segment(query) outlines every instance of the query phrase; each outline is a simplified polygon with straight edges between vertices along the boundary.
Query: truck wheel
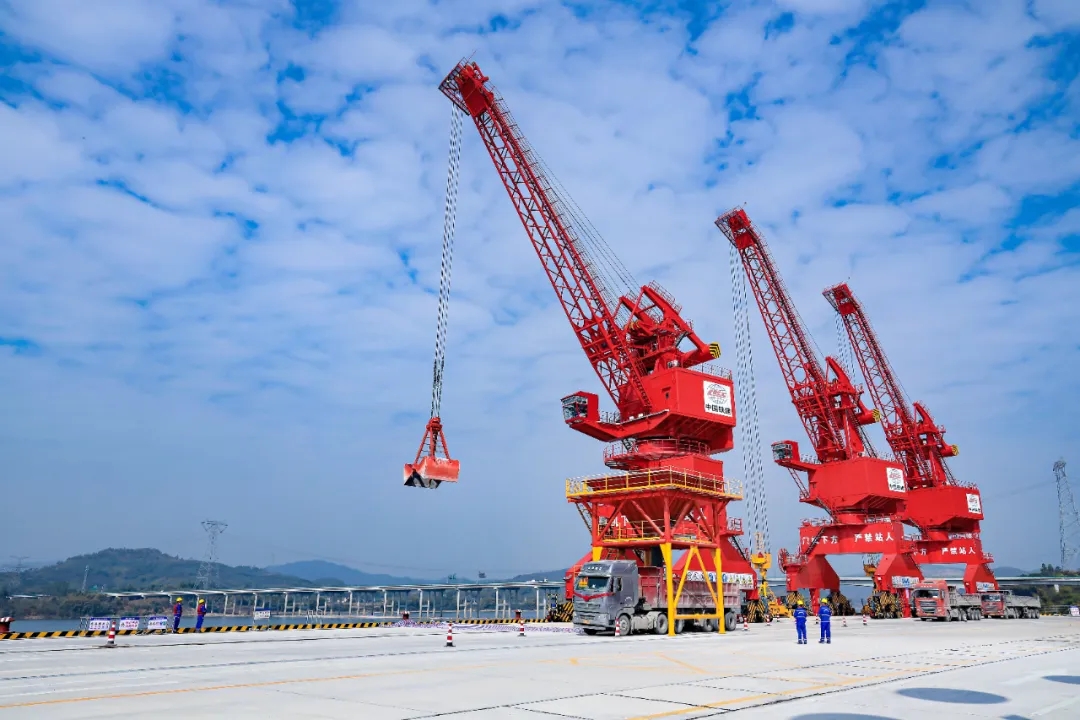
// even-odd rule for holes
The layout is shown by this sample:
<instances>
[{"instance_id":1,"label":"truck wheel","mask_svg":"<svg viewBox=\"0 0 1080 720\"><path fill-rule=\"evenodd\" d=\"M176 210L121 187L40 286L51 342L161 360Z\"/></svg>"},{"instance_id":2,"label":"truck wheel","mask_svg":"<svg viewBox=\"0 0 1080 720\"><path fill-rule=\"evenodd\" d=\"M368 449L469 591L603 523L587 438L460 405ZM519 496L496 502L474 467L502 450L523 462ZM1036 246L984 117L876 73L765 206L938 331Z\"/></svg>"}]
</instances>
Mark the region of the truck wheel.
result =
<instances>
[{"instance_id":1,"label":"truck wheel","mask_svg":"<svg viewBox=\"0 0 1080 720\"><path fill-rule=\"evenodd\" d=\"M725 625L725 630L732 633L736 628L736 616L734 612L727 612L724 619Z\"/></svg>"},{"instance_id":2,"label":"truck wheel","mask_svg":"<svg viewBox=\"0 0 1080 720\"><path fill-rule=\"evenodd\" d=\"M631 620L628 615L623 614L618 616L616 621L620 636L627 636L631 634L632 629Z\"/></svg>"},{"instance_id":3,"label":"truck wheel","mask_svg":"<svg viewBox=\"0 0 1080 720\"><path fill-rule=\"evenodd\" d=\"M679 635L683 634L687 628L687 621L683 620L675 620L675 634Z\"/></svg>"},{"instance_id":4,"label":"truck wheel","mask_svg":"<svg viewBox=\"0 0 1080 720\"><path fill-rule=\"evenodd\" d=\"M704 631L709 632L716 632L718 629L718 621L715 619L708 619L703 622L702 626Z\"/></svg>"},{"instance_id":5,"label":"truck wheel","mask_svg":"<svg viewBox=\"0 0 1080 720\"><path fill-rule=\"evenodd\" d=\"M666 614L661 614L656 617L654 628L654 632L658 635L666 635L668 631L668 619Z\"/></svg>"}]
</instances>

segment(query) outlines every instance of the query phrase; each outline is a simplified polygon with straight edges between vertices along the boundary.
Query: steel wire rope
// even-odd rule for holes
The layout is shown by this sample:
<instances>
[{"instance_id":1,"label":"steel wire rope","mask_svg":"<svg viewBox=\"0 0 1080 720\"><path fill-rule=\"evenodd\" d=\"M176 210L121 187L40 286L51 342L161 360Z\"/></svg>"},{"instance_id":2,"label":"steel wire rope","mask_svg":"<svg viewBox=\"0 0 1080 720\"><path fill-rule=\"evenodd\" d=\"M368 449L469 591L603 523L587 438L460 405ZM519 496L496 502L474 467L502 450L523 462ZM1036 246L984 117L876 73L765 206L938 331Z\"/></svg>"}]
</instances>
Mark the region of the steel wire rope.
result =
<instances>
[{"instance_id":1,"label":"steel wire rope","mask_svg":"<svg viewBox=\"0 0 1080 720\"><path fill-rule=\"evenodd\" d=\"M574 221L567 229L582 260L587 266L595 281L602 300L610 313L616 311L615 296L611 294L611 274L623 284L630 278L629 288L633 289L632 278L559 181L557 177L524 135L502 97L497 94L495 100L524 155L528 163L539 170L537 179L543 186L543 190L555 205L556 212ZM595 253L608 267L604 268L593 255ZM590 247L594 253L587 252Z\"/></svg>"},{"instance_id":2,"label":"steel wire rope","mask_svg":"<svg viewBox=\"0 0 1080 720\"><path fill-rule=\"evenodd\" d=\"M460 179L460 164L462 137L462 114L456 106L451 105L451 125L444 211L443 237L442 242L435 351L433 367L433 381L431 411L431 417L439 417L441 410L441 399L446 353L446 343L454 234L455 236L458 191Z\"/></svg>"},{"instance_id":3,"label":"steel wire rope","mask_svg":"<svg viewBox=\"0 0 1080 720\"><path fill-rule=\"evenodd\" d=\"M743 395L741 415L743 419L739 424L746 486L750 494L751 521L754 531L761 533L765 551L768 552L771 546L764 486L762 452L751 340L746 276L742 269L741 257L734 244L729 243L729 266L732 284L732 299L735 329L737 363L736 368L736 380Z\"/></svg>"},{"instance_id":4,"label":"steel wire rope","mask_svg":"<svg viewBox=\"0 0 1080 720\"><path fill-rule=\"evenodd\" d=\"M582 241L591 247L609 267L609 271L618 281L620 294L629 296L635 293L638 285L632 275L567 190L543 160L538 157L538 161L545 174L550 178L557 201L565 212L574 220L575 228L582 236Z\"/></svg>"}]
</instances>

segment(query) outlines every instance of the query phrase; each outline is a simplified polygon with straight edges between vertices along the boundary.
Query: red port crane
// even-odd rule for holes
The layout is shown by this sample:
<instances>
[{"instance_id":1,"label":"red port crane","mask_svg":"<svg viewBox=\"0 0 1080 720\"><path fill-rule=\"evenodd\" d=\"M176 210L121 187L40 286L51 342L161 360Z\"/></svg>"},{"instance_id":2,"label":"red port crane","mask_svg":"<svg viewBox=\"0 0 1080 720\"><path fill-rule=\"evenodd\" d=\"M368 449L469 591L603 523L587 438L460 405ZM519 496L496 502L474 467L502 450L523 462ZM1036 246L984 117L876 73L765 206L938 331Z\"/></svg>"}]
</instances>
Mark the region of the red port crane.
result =
<instances>
[{"instance_id":1,"label":"red port crane","mask_svg":"<svg viewBox=\"0 0 1080 720\"><path fill-rule=\"evenodd\" d=\"M847 284L842 283L824 291L824 296L840 316L879 417L887 442L898 460L903 464L908 487L905 515L908 522L919 530L922 537L916 541L916 559L921 564L965 564L964 588L971 593L998 590L996 579L988 565L994 559L982 550L980 524L983 516L980 492L975 485L958 481L951 472L944 459L957 455L958 449L944 440L945 428L937 424L922 403L909 402L861 304Z\"/></svg>"},{"instance_id":2,"label":"red port crane","mask_svg":"<svg viewBox=\"0 0 1080 720\"><path fill-rule=\"evenodd\" d=\"M733 540L741 531L741 524L726 515L727 502L740 496L736 483L723 477L723 462L711 456L732 449L735 420L734 390L730 372L709 365L720 353L719 345L703 342L672 297L655 282L636 289L633 279L529 145L507 107L475 62L462 61L443 79L439 90L473 121L583 351L615 405L617 413L600 413L598 394L580 391L562 399L564 420L571 428L610 445L604 453L605 465L619 473L567 482L567 499L576 504L591 531L593 550L587 558L634 556L639 563L673 568L672 550L706 548L714 552L699 570L750 575L749 562Z\"/></svg>"},{"instance_id":3,"label":"red port crane","mask_svg":"<svg viewBox=\"0 0 1080 720\"><path fill-rule=\"evenodd\" d=\"M776 463L790 470L800 488L800 501L823 509L831 516L825 521L804 521L800 529L800 552L795 556L781 549L780 562L788 577L788 590L807 588L815 605L821 588L839 592L839 578L824 556L831 554L882 554L873 576L878 592L908 587L922 579L900 521L907 493L901 465L877 457L861 432L861 426L874 422L874 414L862 404L860 393L837 360L826 356L824 368L819 362L808 334L763 238L741 207L717 218L716 224L738 252L794 405L817 455L813 458L801 458L797 441L787 440L771 445ZM797 471L806 473L807 483L803 485Z\"/></svg>"}]
</instances>

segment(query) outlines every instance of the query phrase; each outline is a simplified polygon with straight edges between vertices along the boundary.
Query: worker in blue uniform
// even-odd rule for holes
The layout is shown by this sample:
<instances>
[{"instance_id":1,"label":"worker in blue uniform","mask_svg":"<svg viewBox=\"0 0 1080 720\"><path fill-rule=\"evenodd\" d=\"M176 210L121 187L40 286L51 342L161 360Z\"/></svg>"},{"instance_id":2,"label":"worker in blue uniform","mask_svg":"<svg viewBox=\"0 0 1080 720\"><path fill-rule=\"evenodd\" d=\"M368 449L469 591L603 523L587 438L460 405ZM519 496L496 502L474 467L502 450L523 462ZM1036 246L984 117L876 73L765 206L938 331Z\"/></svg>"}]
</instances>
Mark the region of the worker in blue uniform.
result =
<instances>
[{"instance_id":1,"label":"worker in blue uniform","mask_svg":"<svg viewBox=\"0 0 1080 720\"><path fill-rule=\"evenodd\" d=\"M828 598L823 598L819 607L818 615L820 622L821 636L818 644L825 643L831 644L831 610Z\"/></svg>"},{"instance_id":2,"label":"worker in blue uniform","mask_svg":"<svg viewBox=\"0 0 1080 720\"><path fill-rule=\"evenodd\" d=\"M197 632L201 631L205 615L207 611L205 599L199 598L197 605L197 619L195 628Z\"/></svg>"},{"instance_id":3,"label":"worker in blue uniform","mask_svg":"<svg viewBox=\"0 0 1080 720\"><path fill-rule=\"evenodd\" d=\"M174 605L173 632L178 632L180 622L183 610L182 598L177 597Z\"/></svg>"},{"instance_id":4,"label":"worker in blue uniform","mask_svg":"<svg viewBox=\"0 0 1080 720\"><path fill-rule=\"evenodd\" d=\"M807 644L807 633L806 626L808 614L801 597L797 602L797 606L793 612L793 616L795 620L798 640L798 644Z\"/></svg>"}]
</instances>

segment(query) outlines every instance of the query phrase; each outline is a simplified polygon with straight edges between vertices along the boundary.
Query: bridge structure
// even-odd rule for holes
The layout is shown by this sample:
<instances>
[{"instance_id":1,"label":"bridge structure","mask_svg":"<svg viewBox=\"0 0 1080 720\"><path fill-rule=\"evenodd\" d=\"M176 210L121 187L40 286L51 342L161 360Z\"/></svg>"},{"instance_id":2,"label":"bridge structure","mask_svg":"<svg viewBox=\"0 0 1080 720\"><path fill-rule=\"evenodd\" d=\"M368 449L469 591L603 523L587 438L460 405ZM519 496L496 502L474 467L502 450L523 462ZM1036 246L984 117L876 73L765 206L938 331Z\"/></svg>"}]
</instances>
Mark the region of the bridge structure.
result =
<instances>
[{"instance_id":1,"label":"bridge structure","mask_svg":"<svg viewBox=\"0 0 1080 720\"><path fill-rule=\"evenodd\" d=\"M210 603L220 597L221 606L210 608L214 614L242 616L250 614L257 607L270 610L275 616L314 617L359 617L375 619L399 619L408 612L409 618L506 619L516 617L516 611L522 611L522 616L541 618L558 602L557 594L564 590L565 582L561 579L555 581L538 581L360 586L335 586L272 588L198 589L190 588L100 593L105 596L126 599L161 598L190 598L193 605L200 597ZM481 607L481 596L486 593L494 596L494 607Z\"/></svg>"},{"instance_id":2,"label":"bridge structure","mask_svg":"<svg viewBox=\"0 0 1080 720\"><path fill-rule=\"evenodd\" d=\"M361 617L379 620L399 619L407 612L411 619L433 618L474 619L511 619L519 609L524 617L543 618L558 601L558 594L564 590L565 582L560 580L455 584L435 584L214 589L206 590L188 588L150 591L104 592L104 596L129 599L182 597L194 603L198 598L221 599L221 605L211 608L214 614L240 616L250 614L255 607L268 608L278 617ZM1031 586L1053 586L1057 592L1061 586L1080 586L1080 576L1013 576L996 578L1002 587ZM865 576L840 577L840 584L857 587L874 587L872 578ZM480 596L486 592L494 596L494 606L481 607ZM768 579L770 584L786 587L786 575ZM962 577L942 578L950 583L962 585Z\"/></svg>"}]
</instances>

